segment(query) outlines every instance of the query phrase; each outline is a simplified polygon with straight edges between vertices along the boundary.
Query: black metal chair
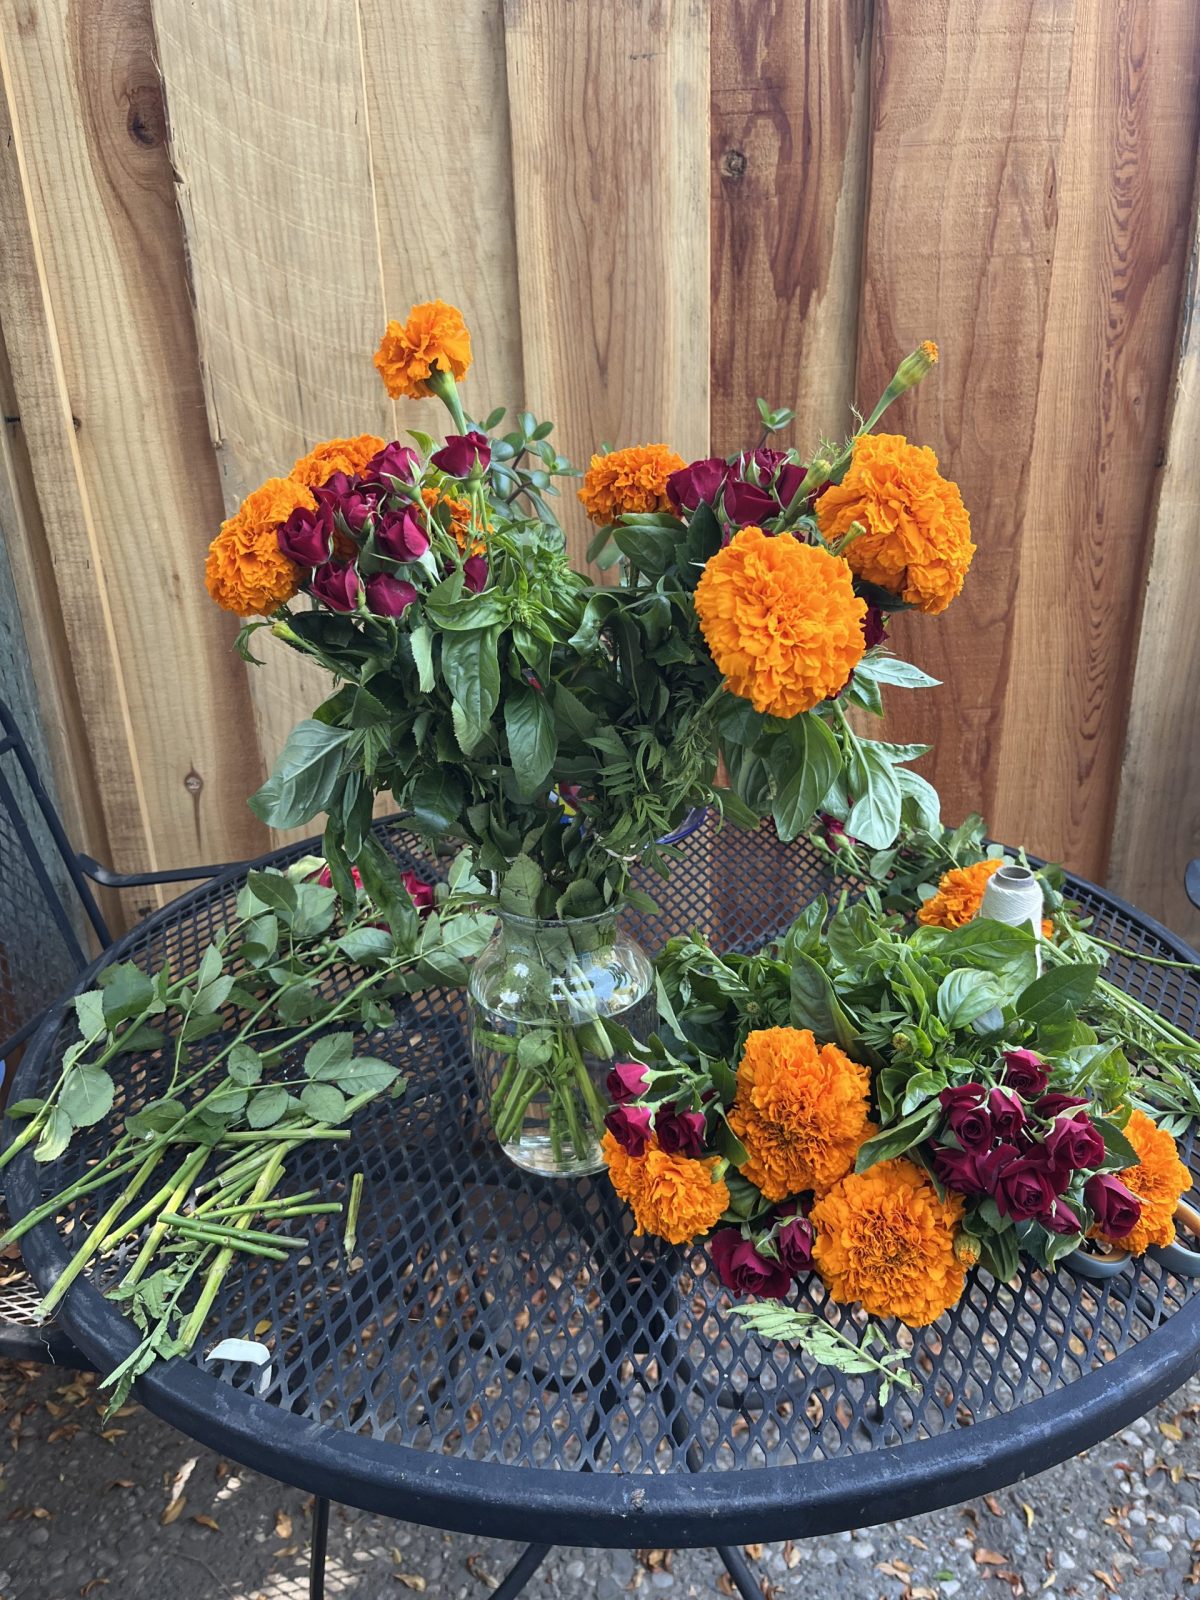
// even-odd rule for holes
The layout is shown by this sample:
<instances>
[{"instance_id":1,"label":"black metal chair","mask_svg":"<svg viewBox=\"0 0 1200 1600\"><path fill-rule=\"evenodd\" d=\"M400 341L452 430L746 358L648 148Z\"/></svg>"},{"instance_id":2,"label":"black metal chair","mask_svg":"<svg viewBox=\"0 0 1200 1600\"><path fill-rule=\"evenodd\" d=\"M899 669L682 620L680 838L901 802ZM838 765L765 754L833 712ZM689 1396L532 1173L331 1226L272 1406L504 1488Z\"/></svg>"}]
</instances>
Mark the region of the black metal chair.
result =
<instances>
[{"instance_id":1,"label":"black metal chair","mask_svg":"<svg viewBox=\"0 0 1200 1600\"><path fill-rule=\"evenodd\" d=\"M1200 858L1195 858L1189 862L1185 871L1185 889L1189 899L1194 906L1200 909Z\"/></svg>"},{"instance_id":2,"label":"black metal chair","mask_svg":"<svg viewBox=\"0 0 1200 1600\"><path fill-rule=\"evenodd\" d=\"M113 938L91 886L124 888L188 882L217 875L226 864L138 874L115 872L72 848L60 818L7 704L0 700L0 1071L31 1035L47 1009L90 962L89 942L97 955ZM0 1356L77 1367L90 1365L60 1328L37 1324L34 1314L40 1296L17 1259L0 1257ZM0 1233L7 1223L0 1197Z\"/></svg>"}]
</instances>

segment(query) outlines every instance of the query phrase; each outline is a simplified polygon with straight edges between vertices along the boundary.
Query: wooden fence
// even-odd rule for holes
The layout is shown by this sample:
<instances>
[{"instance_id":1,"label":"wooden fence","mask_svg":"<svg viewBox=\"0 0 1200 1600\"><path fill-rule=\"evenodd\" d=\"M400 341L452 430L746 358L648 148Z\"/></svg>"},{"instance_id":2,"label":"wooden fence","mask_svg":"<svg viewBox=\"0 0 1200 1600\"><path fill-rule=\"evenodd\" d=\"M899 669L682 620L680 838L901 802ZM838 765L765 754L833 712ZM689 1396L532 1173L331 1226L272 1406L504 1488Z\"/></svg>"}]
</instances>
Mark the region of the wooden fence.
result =
<instances>
[{"instance_id":1,"label":"wooden fence","mask_svg":"<svg viewBox=\"0 0 1200 1600\"><path fill-rule=\"evenodd\" d=\"M1186 857L1200 852L1194 787L1200 646L1193 610L1200 574L1200 350L1194 325L1200 7L1178 0L404 0L0 0L0 393L5 415L0 510L40 712L73 834L131 869L250 854L268 842L243 803L319 685L280 649L261 670L246 669L201 584L203 552L226 506L323 435L411 427L418 409L386 402L370 359L385 319L434 294L463 306L478 352L466 399L480 413L502 399L555 419L562 450L579 461L593 443L667 440L685 455L732 450L756 434L755 396L797 405L796 444L843 432L852 400L873 402L899 355L931 336L943 349L937 375L899 407L895 425L936 449L972 510L979 552L963 596L943 619L900 626L902 647L945 683L934 693L891 696L894 736L934 741L926 769L953 815L982 808L997 833L1114 884L1185 931L1198 932L1178 885Z\"/></svg>"}]
</instances>

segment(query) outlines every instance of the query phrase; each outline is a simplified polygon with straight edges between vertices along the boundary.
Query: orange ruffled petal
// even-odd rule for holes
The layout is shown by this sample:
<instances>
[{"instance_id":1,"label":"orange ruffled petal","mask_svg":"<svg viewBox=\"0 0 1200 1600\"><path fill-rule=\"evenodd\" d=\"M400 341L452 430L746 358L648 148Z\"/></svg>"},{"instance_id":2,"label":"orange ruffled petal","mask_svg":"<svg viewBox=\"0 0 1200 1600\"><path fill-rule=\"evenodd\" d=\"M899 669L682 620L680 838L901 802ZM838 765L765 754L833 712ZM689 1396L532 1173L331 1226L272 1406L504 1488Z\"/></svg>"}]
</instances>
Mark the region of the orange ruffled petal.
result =
<instances>
[{"instance_id":1,"label":"orange ruffled petal","mask_svg":"<svg viewBox=\"0 0 1200 1600\"><path fill-rule=\"evenodd\" d=\"M630 1156L610 1132L605 1134L602 1148L615 1191L633 1212L637 1235L654 1234L673 1244L685 1244L714 1227L730 1204L729 1190L723 1178L713 1176L719 1157L695 1159L662 1151L655 1140L641 1157Z\"/></svg>"},{"instance_id":2,"label":"orange ruffled petal","mask_svg":"<svg viewBox=\"0 0 1200 1600\"><path fill-rule=\"evenodd\" d=\"M1174 1138L1168 1131L1159 1127L1142 1111L1134 1109L1123 1131L1139 1156L1139 1164L1115 1174L1122 1183L1141 1199L1142 1211L1138 1223L1129 1235L1117 1239L1092 1229L1092 1235L1133 1254L1141 1254L1151 1245L1167 1246L1175 1239L1174 1213L1179 1199L1190 1189L1192 1180L1189 1168L1179 1159Z\"/></svg>"},{"instance_id":3,"label":"orange ruffled petal","mask_svg":"<svg viewBox=\"0 0 1200 1600\"><path fill-rule=\"evenodd\" d=\"M368 461L384 448L385 440L373 435L364 435L353 438L335 438L320 443L295 462L290 473L291 478L311 488L322 487L334 473L339 471L351 477L362 471Z\"/></svg>"},{"instance_id":4,"label":"orange ruffled petal","mask_svg":"<svg viewBox=\"0 0 1200 1600\"><path fill-rule=\"evenodd\" d=\"M686 465L683 459L663 443L628 447L605 454L593 455L578 495L591 521L601 526L609 525L623 514L655 512L670 509L667 487L668 476Z\"/></svg>"},{"instance_id":5,"label":"orange ruffled petal","mask_svg":"<svg viewBox=\"0 0 1200 1600\"><path fill-rule=\"evenodd\" d=\"M470 336L461 311L440 300L413 306L405 323L390 320L373 361L391 397L423 398L431 393L428 380L435 369L449 374L457 381L465 376L472 359Z\"/></svg>"},{"instance_id":6,"label":"orange ruffled petal","mask_svg":"<svg viewBox=\"0 0 1200 1600\"><path fill-rule=\"evenodd\" d=\"M216 604L240 616L269 615L298 592L302 573L278 548L277 530L297 506L314 509L316 502L308 488L290 478L272 478L248 495L236 513L224 522L209 548L205 570L206 587Z\"/></svg>"}]
</instances>

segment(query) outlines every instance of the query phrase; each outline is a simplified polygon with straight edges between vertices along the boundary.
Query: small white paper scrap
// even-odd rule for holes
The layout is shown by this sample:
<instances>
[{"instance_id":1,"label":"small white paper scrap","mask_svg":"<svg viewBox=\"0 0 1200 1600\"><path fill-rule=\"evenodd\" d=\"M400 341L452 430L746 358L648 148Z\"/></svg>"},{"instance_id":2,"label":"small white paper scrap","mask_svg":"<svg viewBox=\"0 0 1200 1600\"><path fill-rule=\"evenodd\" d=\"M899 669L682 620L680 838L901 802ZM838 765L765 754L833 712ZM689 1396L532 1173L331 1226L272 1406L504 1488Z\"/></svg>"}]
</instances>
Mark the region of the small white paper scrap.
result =
<instances>
[{"instance_id":1,"label":"small white paper scrap","mask_svg":"<svg viewBox=\"0 0 1200 1600\"><path fill-rule=\"evenodd\" d=\"M225 1361L236 1363L249 1363L259 1368L256 1383L256 1393L262 1395L271 1383L272 1371L271 1354L267 1346L258 1341L235 1338L228 1338L219 1342L205 1357L206 1362Z\"/></svg>"}]
</instances>

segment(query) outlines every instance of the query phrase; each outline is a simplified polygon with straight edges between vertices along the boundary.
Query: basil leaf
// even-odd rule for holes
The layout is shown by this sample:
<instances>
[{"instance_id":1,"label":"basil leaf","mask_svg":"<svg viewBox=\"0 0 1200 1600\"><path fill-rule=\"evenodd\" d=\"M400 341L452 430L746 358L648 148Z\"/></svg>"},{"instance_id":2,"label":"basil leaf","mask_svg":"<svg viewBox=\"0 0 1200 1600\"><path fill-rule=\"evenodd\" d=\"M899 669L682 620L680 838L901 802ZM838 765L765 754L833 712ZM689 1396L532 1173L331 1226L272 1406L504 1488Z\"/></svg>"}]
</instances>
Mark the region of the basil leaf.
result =
<instances>
[{"instance_id":1,"label":"basil leaf","mask_svg":"<svg viewBox=\"0 0 1200 1600\"><path fill-rule=\"evenodd\" d=\"M462 707L470 723L478 727L489 722L498 702L500 687L500 673L497 653L498 627L492 626L481 629L473 629L443 636L441 662L443 676L452 696Z\"/></svg>"},{"instance_id":2,"label":"basil leaf","mask_svg":"<svg viewBox=\"0 0 1200 1600\"><path fill-rule=\"evenodd\" d=\"M1038 1026L1056 1019L1064 1010L1076 1008L1090 998L1101 968L1095 963L1077 963L1053 968L1027 986L1017 998L1017 1014L1026 1022Z\"/></svg>"},{"instance_id":3,"label":"basil leaf","mask_svg":"<svg viewBox=\"0 0 1200 1600\"><path fill-rule=\"evenodd\" d=\"M304 825L319 813L329 808L336 792L347 750L354 736L351 731L330 726L312 719L305 719L292 730L266 782L249 800L250 808L259 819L270 826L283 829Z\"/></svg>"},{"instance_id":4,"label":"basil leaf","mask_svg":"<svg viewBox=\"0 0 1200 1600\"><path fill-rule=\"evenodd\" d=\"M842 761L840 749L832 733L820 717L809 712L794 719L776 745L771 764L778 784L772 807L772 813L780 838L786 842L793 840L808 823L841 771Z\"/></svg>"},{"instance_id":5,"label":"basil leaf","mask_svg":"<svg viewBox=\"0 0 1200 1600\"><path fill-rule=\"evenodd\" d=\"M544 787L553 767L558 745L554 723L544 695L532 687L521 685L510 691L505 700L504 718L510 758L519 792L526 796L535 795Z\"/></svg>"}]
</instances>

